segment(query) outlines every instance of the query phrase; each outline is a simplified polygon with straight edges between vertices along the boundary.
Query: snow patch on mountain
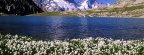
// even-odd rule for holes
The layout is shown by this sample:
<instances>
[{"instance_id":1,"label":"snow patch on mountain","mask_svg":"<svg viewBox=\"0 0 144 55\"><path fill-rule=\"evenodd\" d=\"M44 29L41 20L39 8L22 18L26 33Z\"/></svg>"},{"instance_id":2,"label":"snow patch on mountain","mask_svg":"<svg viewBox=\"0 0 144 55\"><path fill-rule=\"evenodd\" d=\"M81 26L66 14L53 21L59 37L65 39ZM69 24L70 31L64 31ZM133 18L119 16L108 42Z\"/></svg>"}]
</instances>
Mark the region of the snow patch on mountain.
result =
<instances>
[{"instance_id":1,"label":"snow patch on mountain","mask_svg":"<svg viewBox=\"0 0 144 55\"><path fill-rule=\"evenodd\" d=\"M62 11L77 11L78 9L76 5L76 1L75 3L74 0L54 0L59 6L60 7Z\"/></svg>"},{"instance_id":2,"label":"snow patch on mountain","mask_svg":"<svg viewBox=\"0 0 144 55\"><path fill-rule=\"evenodd\" d=\"M105 7L109 5L109 3L105 4L101 3L99 3L95 0L83 0L80 5L79 8L79 9L84 10L96 8L100 8Z\"/></svg>"},{"instance_id":3,"label":"snow patch on mountain","mask_svg":"<svg viewBox=\"0 0 144 55\"><path fill-rule=\"evenodd\" d=\"M82 10L86 10L90 8L89 3L89 1L88 0L84 0L80 5L80 7L77 7Z\"/></svg>"}]
</instances>

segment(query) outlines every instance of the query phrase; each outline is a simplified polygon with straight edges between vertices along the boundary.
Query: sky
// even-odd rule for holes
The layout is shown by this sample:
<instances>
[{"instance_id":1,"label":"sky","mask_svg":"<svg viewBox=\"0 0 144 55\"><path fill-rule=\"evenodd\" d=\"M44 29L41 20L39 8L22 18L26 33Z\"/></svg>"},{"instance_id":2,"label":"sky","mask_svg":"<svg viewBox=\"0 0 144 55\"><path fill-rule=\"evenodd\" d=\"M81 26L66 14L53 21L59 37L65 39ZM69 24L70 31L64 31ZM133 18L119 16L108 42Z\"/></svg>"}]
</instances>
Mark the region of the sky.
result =
<instances>
[{"instance_id":1,"label":"sky","mask_svg":"<svg viewBox=\"0 0 144 55\"><path fill-rule=\"evenodd\" d=\"M119 0L97 0L97 2L104 3L108 3L112 4L118 1ZM78 1L82 1L80 0L74 0L77 2Z\"/></svg>"}]
</instances>

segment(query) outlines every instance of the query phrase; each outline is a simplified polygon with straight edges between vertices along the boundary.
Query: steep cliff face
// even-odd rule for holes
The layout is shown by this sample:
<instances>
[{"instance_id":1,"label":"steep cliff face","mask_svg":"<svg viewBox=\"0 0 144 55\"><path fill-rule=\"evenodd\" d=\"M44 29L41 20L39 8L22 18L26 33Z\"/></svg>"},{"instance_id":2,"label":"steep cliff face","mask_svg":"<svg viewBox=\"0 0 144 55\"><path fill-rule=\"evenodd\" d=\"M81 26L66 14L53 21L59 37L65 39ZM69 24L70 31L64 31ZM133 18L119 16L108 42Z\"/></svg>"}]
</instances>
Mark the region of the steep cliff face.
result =
<instances>
[{"instance_id":1,"label":"steep cliff face","mask_svg":"<svg viewBox=\"0 0 144 55\"><path fill-rule=\"evenodd\" d=\"M41 8L40 8L31 0L0 0L0 12L2 12L8 14L22 15L26 15L36 13L43 12Z\"/></svg>"}]
</instances>

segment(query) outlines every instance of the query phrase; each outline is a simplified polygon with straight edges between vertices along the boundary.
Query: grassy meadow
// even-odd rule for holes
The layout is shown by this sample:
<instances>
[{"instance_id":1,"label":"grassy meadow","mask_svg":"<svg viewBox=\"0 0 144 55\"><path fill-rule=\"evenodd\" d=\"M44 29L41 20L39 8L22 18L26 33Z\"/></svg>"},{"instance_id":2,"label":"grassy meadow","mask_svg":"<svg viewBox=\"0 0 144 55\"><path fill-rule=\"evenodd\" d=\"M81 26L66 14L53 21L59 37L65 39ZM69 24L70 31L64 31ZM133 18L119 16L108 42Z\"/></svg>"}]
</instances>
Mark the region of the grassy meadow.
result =
<instances>
[{"instance_id":1,"label":"grassy meadow","mask_svg":"<svg viewBox=\"0 0 144 55\"><path fill-rule=\"evenodd\" d=\"M116 40L104 38L93 38L89 37L91 38L80 39L64 40L40 40L24 36L20 36L16 35L14 36L7 34L9 35L0 35L0 55L144 55L144 40Z\"/></svg>"}]
</instances>

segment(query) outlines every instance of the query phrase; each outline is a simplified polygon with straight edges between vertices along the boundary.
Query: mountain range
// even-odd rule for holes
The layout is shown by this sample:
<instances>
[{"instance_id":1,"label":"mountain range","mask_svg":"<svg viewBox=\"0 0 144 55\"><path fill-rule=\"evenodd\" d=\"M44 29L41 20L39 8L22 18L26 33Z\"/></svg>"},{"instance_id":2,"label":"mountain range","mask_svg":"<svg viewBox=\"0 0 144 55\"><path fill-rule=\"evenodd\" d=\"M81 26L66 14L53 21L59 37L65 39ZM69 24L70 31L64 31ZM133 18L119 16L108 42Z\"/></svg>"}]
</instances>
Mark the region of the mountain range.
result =
<instances>
[{"instance_id":1,"label":"mountain range","mask_svg":"<svg viewBox=\"0 0 144 55\"><path fill-rule=\"evenodd\" d=\"M109 5L110 4L106 4L100 3L95 0L83 0L79 2L75 2L75 0L0 0L0 15L5 15L3 14L8 15L6 14L10 15L8 14L13 15L26 15L38 13L47 12L58 12L73 11L71 12L76 11L83 11L91 9L105 7Z\"/></svg>"},{"instance_id":2,"label":"mountain range","mask_svg":"<svg viewBox=\"0 0 144 55\"><path fill-rule=\"evenodd\" d=\"M79 2L75 2L74 0L0 0L0 16L7 15L30 15L28 14L39 16L92 16L90 17L95 16L112 17L144 17L144 0L119 0L115 3L110 5L108 3L106 4L100 3L96 1L98 0L83 0ZM64 12L66 11L71 11L69 12Z\"/></svg>"},{"instance_id":3,"label":"mountain range","mask_svg":"<svg viewBox=\"0 0 144 55\"><path fill-rule=\"evenodd\" d=\"M38 2L36 3L42 5L39 7L42 7L45 12L49 12L60 11L79 11L91 9L95 8L99 8L108 6L110 4L105 4L99 3L95 0L83 0L80 2L78 2L78 3L73 0L33 0L34 2Z\"/></svg>"},{"instance_id":4,"label":"mountain range","mask_svg":"<svg viewBox=\"0 0 144 55\"><path fill-rule=\"evenodd\" d=\"M85 17L86 16L90 16L91 17L96 16L100 17L98 16L103 17L135 17L144 18L144 0L118 0L117 2L106 7L101 8L97 8L99 6L100 5L94 6L95 5L89 6L90 3L90 5L94 3L95 4L97 4L97 2L92 1L94 2L84 2L85 1L89 1L87 0L83 0L83 2L82 4L81 2L80 8L87 9L88 9L90 10L84 10L86 11L74 12L51 12L43 13L33 14L35 17L35 15L38 16L81 16L79 17L84 16ZM95 6L96 8L96 9L89 9L89 8L94 8ZM86 3L86 5L84 4Z\"/></svg>"}]
</instances>

